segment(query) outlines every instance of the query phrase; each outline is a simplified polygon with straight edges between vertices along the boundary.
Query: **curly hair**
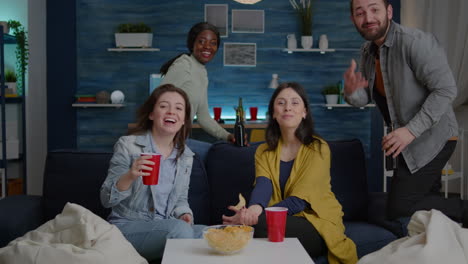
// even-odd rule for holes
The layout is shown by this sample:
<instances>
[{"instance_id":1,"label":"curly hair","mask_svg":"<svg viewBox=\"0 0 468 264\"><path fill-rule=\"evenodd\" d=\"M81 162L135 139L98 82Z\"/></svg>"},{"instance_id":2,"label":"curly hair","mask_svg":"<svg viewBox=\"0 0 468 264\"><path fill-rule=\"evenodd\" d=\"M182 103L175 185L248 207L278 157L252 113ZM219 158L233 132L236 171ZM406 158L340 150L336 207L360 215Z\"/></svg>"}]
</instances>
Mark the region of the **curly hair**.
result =
<instances>
[{"instance_id":1,"label":"curly hair","mask_svg":"<svg viewBox=\"0 0 468 264\"><path fill-rule=\"evenodd\" d=\"M187 47L190 52L191 53L182 53L173 58L165 63L163 65L160 69L160 73L164 75L167 73L170 67L176 59L185 54L189 55L193 52L193 48L195 43L195 41L198 35L205 30L209 30L211 31L216 35L217 39L217 47L219 48L221 40L220 38L220 34L217 28L213 25L207 22L200 22L194 25L193 25L189 32L187 36Z\"/></svg>"}]
</instances>

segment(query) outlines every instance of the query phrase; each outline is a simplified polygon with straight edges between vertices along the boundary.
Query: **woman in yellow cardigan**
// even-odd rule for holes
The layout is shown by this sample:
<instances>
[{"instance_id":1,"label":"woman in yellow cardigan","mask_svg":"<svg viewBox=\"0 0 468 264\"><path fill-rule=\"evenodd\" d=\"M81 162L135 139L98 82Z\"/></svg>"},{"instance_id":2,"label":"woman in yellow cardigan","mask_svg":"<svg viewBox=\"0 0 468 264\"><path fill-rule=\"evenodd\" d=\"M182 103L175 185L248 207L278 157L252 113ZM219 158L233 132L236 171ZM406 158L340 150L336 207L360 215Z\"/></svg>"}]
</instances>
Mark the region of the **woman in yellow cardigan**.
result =
<instances>
[{"instance_id":1,"label":"woman in yellow cardigan","mask_svg":"<svg viewBox=\"0 0 468 264\"><path fill-rule=\"evenodd\" d=\"M297 237L301 242L311 257L328 254L329 263L357 263L356 247L353 241L344 234L345 228L342 221L342 208L331 189L330 178L330 151L326 142L315 134L314 125L306 92L300 84L291 82L281 84L275 91L269 103L268 112L270 116L266 134L266 142L258 147L255 156L256 178L255 188L252 193L248 208L237 209L232 206L228 208L234 211L236 215L229 217L223 215L223 223L228 224L238 224L255 225L255 237L267 237L264 208L270 206L288 207L288 214L286 230L286 237Z\"/></svg>"}]
</instances>

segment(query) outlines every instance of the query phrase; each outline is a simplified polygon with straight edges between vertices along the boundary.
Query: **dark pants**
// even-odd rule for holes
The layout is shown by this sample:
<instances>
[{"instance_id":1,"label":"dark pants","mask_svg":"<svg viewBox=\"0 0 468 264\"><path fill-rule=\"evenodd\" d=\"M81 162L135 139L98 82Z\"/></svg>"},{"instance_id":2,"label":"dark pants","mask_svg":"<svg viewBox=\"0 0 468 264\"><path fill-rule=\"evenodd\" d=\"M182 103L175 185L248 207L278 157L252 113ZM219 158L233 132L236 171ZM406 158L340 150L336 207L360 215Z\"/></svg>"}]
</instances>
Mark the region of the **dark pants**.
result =
<instances>
[{"instance_id":1,"label":"dark pants","mask_svg":"<svg viewBox=\"0 0 468 264\"><path fill-rule=\"evenodd\" d=\"M399 155L397 168L392 178L387 207L388 209L387 214L390 219L395 219L401 217L408 217L418 210L425 210L436 209L442 212L453 220L458 222L462 222L463 206L464 200L453 198L447 199L441 195L440 191L441 183L441 171L451 156L455 149L457 141L448 141L436 157L428 164L413 174L409 170L406 163L401 155Z\"/></svg>"},{"instance_id":2,"label":"dark pants","mask_svg":"<svg viewBox=\"0 0 468 264\"><path fill-rule=\"evenodd\" d=\"M327 249L325 242L319 234L313 225L306 219L302 217L290 216L288 214L286 222L286 228L285 237L297 237L311 258L312 257L316 257L326 255ZM259 215L258 224L254 226L255 230L254 237L259 238L264 238L268 237L266 220L265 213Z\"/></svg>"}]
</instances>

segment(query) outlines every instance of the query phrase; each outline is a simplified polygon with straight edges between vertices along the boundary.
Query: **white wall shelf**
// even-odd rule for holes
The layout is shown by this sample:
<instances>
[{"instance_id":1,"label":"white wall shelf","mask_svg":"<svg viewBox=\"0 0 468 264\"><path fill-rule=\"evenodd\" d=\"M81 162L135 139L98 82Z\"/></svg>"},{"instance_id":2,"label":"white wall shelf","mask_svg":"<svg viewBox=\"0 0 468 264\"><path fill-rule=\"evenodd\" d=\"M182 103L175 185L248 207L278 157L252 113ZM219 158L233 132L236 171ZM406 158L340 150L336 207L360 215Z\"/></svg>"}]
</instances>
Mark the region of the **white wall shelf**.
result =
<instances>
[{"instance_id":1,"label":"white wall shelf","mask_svg":"<svg viewBox=\"0 0 468 264\"><path fill-rule=\"evenodd\" d=\"M84 108L120 108L125 106L125 104L105 104L87 103L75 103L71 105L73 106L71 107Z\"/></svg>"},{"instance_id":2,"label":"white wall shelf","mask_svg":"<svg viewBox=\"0 0 468 264\"><path fill-rule=\"evenodd\" d=\"M362 49L358 48L336 48L335 51L359 51Z\"/></svg>"},{"instance_id":3,"label":"white wall shelf","mask_svg":"<svg viewBox=\"0 0 468 264\"><path fill-rule=\"evenodd\" d=\"M360 48L343 48L329 49L325 49L323 50L318 48L308 49L300 49L302 48L294 49L288 49L286 48L281 51L286 52L290 54L294 52L319 52L322 54L324 54L328 52L335 52L344 51L355 52L359 52L360 50Z\"/></svg>"},{"instance_id":4,"label":"white wall shelf","mask_svg":"<svg viewBox=\"0 0 468 264\"><path fill-rule=\"evenodd\" d=\"M158 48L108 48L107 50L111 52L156 52L161 50Z\"/></svg>"},{"instance_id":5,"label":"white wall shelf","mask_svg":"<svg viewBox=\"0 0 468 264\"><path fill-rule=\"evenodd\" d=\"M355 107L346 103L344 104L323 104L322 106L327 108L327 109L340 108L344 108L348 107L355 108L363 109L366 108L375 107L375 104L368 104L362 107Z\"/></svg>"},{"instance_id":6,"label":"white wall shelf","mask_svg":"<svg viewBox=\"0 0 468 264\"><path fill-rule=\"evenodd\" d=\"M328 52L335 52L335 49L317 49L319 48L311 49L289 49L285 48L287 49L283 49L283 52L286 52L290 54L294 52L321 52L319 53L324 54Z\"/></svg>"}]
</instances>

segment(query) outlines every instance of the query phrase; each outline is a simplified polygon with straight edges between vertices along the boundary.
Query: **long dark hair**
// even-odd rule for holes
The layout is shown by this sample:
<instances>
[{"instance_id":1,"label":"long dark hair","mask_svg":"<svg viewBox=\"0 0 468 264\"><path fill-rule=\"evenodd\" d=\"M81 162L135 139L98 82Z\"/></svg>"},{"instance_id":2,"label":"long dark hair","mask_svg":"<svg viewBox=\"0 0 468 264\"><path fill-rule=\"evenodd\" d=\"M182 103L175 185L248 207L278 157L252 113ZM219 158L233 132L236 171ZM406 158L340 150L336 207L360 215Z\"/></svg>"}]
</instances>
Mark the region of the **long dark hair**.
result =
<instances>
[{"instance_id":1,"label":"long dark hair","mask_svg":"<svg viewBox=\"0 0 468 264\"><path fill-rule=\"evenodd\" d=\"M187 95L182 89L178 88L171 84L165 84L156 88L138 110L137 113L137 119L136 126L129 129L128 134L141 134L146 133L148 130L152 130L153 121L148 117L153 110L155 105L160 97L164 94L168 92L175 92L181 95L185 102L185 113L184 124L181 128L176 134L173 141L175 146L178 146L178 152L176 158L177 159L181 156L185 149L185 141L189 134L191 130L192 123L190 119L191 106L189 99Z\"/></svg>"},{"instance_id":2,"label":"long dark hair","mask_svg":"<svg viewBox=\"0 0 468 264\"><path fill-rule=\"evenodd\" d=\"M316 141L320 142L317 138L318 135L315 133L314 124L310 108L310 106L307 94L303 87L299 83L293 82L287 82L285 83L281 83L278 87L274 92L270 100L268 108L268 123L266 133L266 142L268 145L267 151L271 151L276 149L278 145L279 140L281 136L281 131L277 120L273 118L274 110L274 104L276 99L280 92L285 89L290 88L294 90L301 98L303 102L306 109L306 116L302 120L295 132L295 135L302 144L308 145Z\"/></svg>"},{"instance_id":3,"label":"long dark hair","mask_svg":"<svg viewBox=\"0 0 468 264\"><path fill-rule=\"evenodd\" d=\"M194 44L197 37L201 32L205 30L209 30L213 32L217 37L217 47L219 48L221 40L220 39L220 34L217 28L213 25L207 22L200 22L194 25L193 25L189 32L187 36L187 47L190 53L182 53L173 58L165 63L163 65L160 69L160 74L165 75L169 69L169 68L173 63L176 59L185 54L190 55L193 51Z\"/></svg>"}]
</instances>

